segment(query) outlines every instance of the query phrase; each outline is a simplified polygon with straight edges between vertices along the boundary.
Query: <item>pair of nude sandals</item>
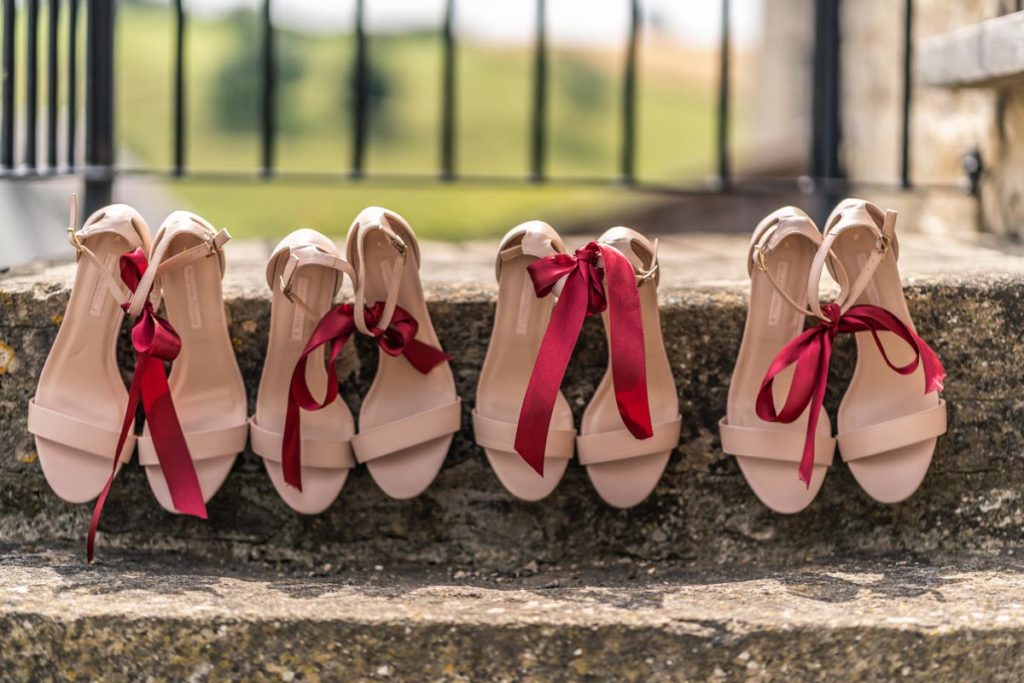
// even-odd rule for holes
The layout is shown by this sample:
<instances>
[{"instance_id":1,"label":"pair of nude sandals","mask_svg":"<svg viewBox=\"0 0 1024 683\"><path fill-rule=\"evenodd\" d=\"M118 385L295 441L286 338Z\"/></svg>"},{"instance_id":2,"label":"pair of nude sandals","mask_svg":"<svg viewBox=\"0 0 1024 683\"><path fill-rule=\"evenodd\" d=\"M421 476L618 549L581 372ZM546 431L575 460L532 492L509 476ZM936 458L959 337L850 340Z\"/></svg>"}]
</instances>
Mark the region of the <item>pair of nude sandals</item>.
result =
<instances>
[{"instance_id":1,"label":"pair of nude sandals","mask_svg":"<svg viewBox=\"0 0 1024 683\"><path fill-rule=\"evenodd\" d=\"M904 297L897 263L896 214L859 199L846 199L834 209L821 233L807 215L792 206L781 209L765 218L754 230L747 263L752 282L749 309L742 342L729 391L727 414L719 424L723 451L736 457L742 473L760 500L775 512L794 513L808 506L820 490L837 447L859 485L875 500L892 504L910 497L920 485L931 462L938 437L946 431L946 404L939 396L945 371L932 349L917 335ZM838 411L836 437L823 404L833 340L840 334L854 334L857 354L856 367ZM819 283L826 266L840 287L838 300L823 306L819 304ZM818 323L804 330L808 316Z\"/></svg>"},{"instance_id":2,"label":"pair of nude sandals","mask_svg":"<svg viewBox=\"0 0 1024 683\"><path fill-rule=\"evenodd\" d=\"M626 509L643 501L657 485L680 438L679 398L661 333L657 289L659 274L656 245L632 229L615 227L571 255L553 227L535 220L512 229L501 241L495 268L499 289L492 336L479 379L472 419L475 436L502 485L516 497L533 502L548 496L557 486L574 454L585 468L596 491L610 505ZM560 387L586 315L602 315L608 344L609 366L584 412L578 434L570 407Z\"/></svg>"},{"instance_id":3,"label":"pair of nude sandals","mask_svg":"<svg viewBox=\"0 0 1024 683\"><path fill-rule=\"evenodd\" d=\"M269 261L266 278L273 293L268 347L253 418L248 415L245 390L227 327L221 284L228 233L187 212L173 212L152 239L144 219L132 208L116 204L94 213L79 230L73 204L70 235L78 254L78 269L61 327L39 378L37 393L28 406L28 430L35 435L38 458L50 487L62 498L79 504L98 497L89 533L88 552L90 560L99 514L114 477L136 447L154 495L165 509L206 518L205 504L218 491L249 438L286 504L303 513L317 513L333 503L355 463L365 463L378 485L393 498L409 498L425 489L439 471L462 416L447 355L441 350L425 305L419 274L418 244L409 225L397 215L375 207L362 212L350 228L343 260L332 241L312 230L299 230L280 241ZM361 405L359 435L346 403L335 400L339 385L332 363L356 331L374 337L381 350L376 376ZM127 392L115 357L119 328L126 313L133 322L131 337L137 360L130 388ZM346 275L354 282L355 304L332 305ZM321 346L329 346L329 364L306 361ZM132 426L140 402L147 420L138 437ZM164 363L173 361L173 371L167 377Z\"/></svg>"}]
</instances>

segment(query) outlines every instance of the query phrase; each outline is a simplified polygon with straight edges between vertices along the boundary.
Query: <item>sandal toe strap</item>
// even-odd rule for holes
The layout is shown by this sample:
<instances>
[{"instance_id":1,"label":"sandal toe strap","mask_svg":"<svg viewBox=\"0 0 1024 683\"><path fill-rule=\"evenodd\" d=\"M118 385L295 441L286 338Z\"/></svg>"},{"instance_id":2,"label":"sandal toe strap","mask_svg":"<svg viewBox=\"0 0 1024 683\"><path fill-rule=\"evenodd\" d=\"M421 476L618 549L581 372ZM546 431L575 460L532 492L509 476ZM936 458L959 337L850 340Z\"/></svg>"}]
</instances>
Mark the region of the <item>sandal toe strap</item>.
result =
<instances>
[{"instance_id":1,"label":"sandal toe strap","mask_svg":"<svg viewBox=\"0 0 1024 683\"><path fill-rule=\"evenodd\" d=\"M518 423L511 423L486 417L475 411L472 414L474 432L476 443L482 447L509 453L516 453L514 444ZM545 453L545 458L565 460L571 459L575 450L576 434L575 429L549 429Z\"/></svg>"},{"instance_id":2,"label":"sandal toe strap","mask_svg":"<svg viewBox=\"0 0 1024 683\"><path fill-rule=\"evenodd\" d=\"M461 429L461 399L457 397L454 401L448 404L390 422L359 433L351 439L356 460L360 463L365 463L420 444L455 433Z\"/></svg>"},{"instance_id":3,"label":"sandal toe strap","mask_svg":"<svg viewBox=\"0 0 1024 683\"><path fill-rule=\"evenodd\" d=\"M742 427L728 424L724 417L719 423L722 451L729 455L797 463L801 461L806 435L804 431L787 431L754 427ZM818 433L815 439L815 454L814 465L827 466L832 463L837 439Z\"/></svg>"},{"instance_id":4,"label":"sandal toe strap","mask_svg":"<svg viewBox=\"0 0 1024 683\"><path fill-rule=\"evenodd\" d=\"M590 465L622 460L674 450L679 444L681 416L677 416L673 419L653 425L653 435L647 439L638 439L625 429L599 433L581 435L577 437L576 443L579 462L583 465Z\"/></svg>"},{"instance_id":5,"label":"sandal toe strap","mask_svg":"<svg viewBox=\"0 0 1024 683\"><path fill-rule=\"evenodd\" d=\"M184 433L185 440L192 460L197 461L238 454L244 450L249 431L248 421L231 427ZM156 466L160 464L151 434L144 433L138 436L139 458L139 463L144 466Z\"/></svg>"},{"instance_id":6,"label":"sandal toe strap","mask_svg":"<svg viewBox=\"0 0 1024 683\"><path fill-rule=\"evenodd\" d=\"M324 469L349 469L355 467L350 440L308 437L301 438L302 466ZM282 454L283 434L272 432L259 426L254 417L249 421L249 429L252 451L265 460L282 463Z\"/></svg>"},{"instance_id":7,"label":"sandal toe strap","mask_svg":"<svg viewBox=\"0 0 1024 683\"><path fill-rule=\"evenodd\" d=\"M38 437L78 449L97 456L113 460L120 435L119 429L109 429L39 405L33 398L29 403L27 426L29 432ZM135 434L128 433L122 452L122 458L130 455L134 448L136 441Z\"/></svg>"},{"instance_id":8,"label":"sandal toe strap","mask_svg":"<svg viewBox=\"0 0 1024 683\"><path fill-rule=\"evenodd\" d=\"M843 461L850 461L870 457L937 437L945 433L947 428L946 402L940 399L939 404L931 408L839 435L837 439Z\"/></svg>"}]
</instances>

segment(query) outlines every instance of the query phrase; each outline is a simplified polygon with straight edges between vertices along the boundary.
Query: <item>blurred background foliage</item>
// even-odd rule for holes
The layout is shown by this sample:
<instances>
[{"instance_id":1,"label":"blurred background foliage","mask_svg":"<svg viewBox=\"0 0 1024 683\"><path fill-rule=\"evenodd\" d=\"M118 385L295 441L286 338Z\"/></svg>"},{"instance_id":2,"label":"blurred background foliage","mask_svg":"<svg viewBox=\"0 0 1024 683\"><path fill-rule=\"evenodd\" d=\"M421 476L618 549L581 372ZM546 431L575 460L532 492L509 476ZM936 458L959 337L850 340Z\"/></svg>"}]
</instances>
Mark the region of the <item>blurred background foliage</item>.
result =
<instances>
[{"instance_id":1,"label":"blurred background foliage","mask_svg":"<svg viewBox=\"0 0 1024 683\"><path fill-rule=\"evenodd\" d=\"M302 224L341 234L358 210L368 204L385 205L405 214L423 236L446 239L499 234L523 220L540 217L553 223L586 221L590 217L613 220L618 210L650 199L615 187L410 183L382 180L340 181L351 161L353 36L278 29L275 33L278 76L276 167L281 171L338 173L338 183L277 182L234 183L197 178L168 183L165 187L181 205L205 215L239 236L276 236ZM186 123L188 169L193 172L228 170L256 173L260 163L261 36L256 12L245 8L215 17L191 17L187 26ZM659 34L655 17L644 30L638 103L637 173L646 180L699 183L712 173L714 119L715 51L682 47ZM366 172L393 175L435 173L438 167L441 114L442 43L439 32L416 31L370 35L370 135ZM528 172L532 65L531 46L459 40L457 59L457 172L525 178ZM618 173L624 49L570 48L554 44L550 51L548 172L553 176L614 176ZM168 6L134 2L120 5L117 60L120 164L126 167L167 168L171 166L173 17Z\"/></svg>"}]
</instances>

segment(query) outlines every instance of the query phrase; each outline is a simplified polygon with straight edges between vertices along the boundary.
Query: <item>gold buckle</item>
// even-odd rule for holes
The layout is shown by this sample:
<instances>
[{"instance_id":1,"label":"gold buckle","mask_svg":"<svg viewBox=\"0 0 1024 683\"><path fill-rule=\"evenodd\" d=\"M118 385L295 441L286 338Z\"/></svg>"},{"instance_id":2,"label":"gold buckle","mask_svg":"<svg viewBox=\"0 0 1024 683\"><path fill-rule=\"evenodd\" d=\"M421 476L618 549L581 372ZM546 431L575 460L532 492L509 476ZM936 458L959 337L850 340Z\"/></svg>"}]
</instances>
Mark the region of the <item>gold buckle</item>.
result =
<instances>
[{"instance_id":1,"label":"gold buckle","mask_svg":"<svg viewBox=\"0 0 1024 683\"><path fill-rule=\"evenodd\" d=\"M767 273L766 256L767 252L763 245L757 245L757 267L763 272Z\"/></svg>"},{"instance_id":2,"label":"gold buckle","mask_svg":"<svg viewBox=\"0 0 1024 683\"><path fill-rule=\"evenodd\" d=\"M86 251L86 248L84 244L73 227L69 227L67 231L69 238L69 242L75 249L78 254L82 253Z\"/></svg>"},{"instance_id":3,"label":"gold buckle","mask_svg":"<svg viewBox=\"0 0 1024 683\"><path fill-rule=\"evenodd\" d=\"M393 248L398 252L400 256L405 257L407 252L407 245L395 232L388 230L385 232Z\"/></svg>"},{"instance_id":4,"label":"gold buckle","mask_svg":"<svg viewBox=\"0 0 1024 683\"><path fill-rule=\"evenodd\" d=\"M279 275L279 279L281 287L281 292L290 303L295 303L290 290L290 283L286 283L283 275Z\"/></svg>"},{"instance_id":5,"label":"gold buckle","mask_svg":"<svg viewBox=\"0 0 1024 683\"><path fill-rule=\"evenodd\" d=\"M884 233L880 233L876 243L876 248L879 254L880 254L884 257L888 252L891 246L891 237Z\"/></svg>"},{"instance_id":6,"label":"gold buckle","mask_svg":"<svg viewBox=\"0 0 1024 683\"><path fill-rule=\"evenodd\" d=\"M639 287L655 278L659 270L659 264L656 263L648 270L637 274L637 282Z\"/></svg>"}]
</instances>

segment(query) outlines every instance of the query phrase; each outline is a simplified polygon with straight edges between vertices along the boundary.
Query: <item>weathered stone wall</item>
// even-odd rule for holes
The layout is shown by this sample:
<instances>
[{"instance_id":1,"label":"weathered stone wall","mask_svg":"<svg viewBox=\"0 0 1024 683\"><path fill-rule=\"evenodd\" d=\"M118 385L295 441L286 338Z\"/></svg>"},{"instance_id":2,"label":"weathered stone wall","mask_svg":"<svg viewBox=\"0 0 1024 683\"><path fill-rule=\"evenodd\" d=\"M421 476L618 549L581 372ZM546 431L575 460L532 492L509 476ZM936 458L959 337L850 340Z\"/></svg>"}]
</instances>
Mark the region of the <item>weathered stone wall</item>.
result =
<instances>
[{"instance_id":1,"label":"weathered stone wall","mask_svg":"<svg viewBox=\"0 0 1024 683\"><path fill-rule=\"evenodd\" d=\"M979 230L1017 237L1024 235L1024 97L1010 88L952 88L914 85L911 99L910 176L915 185L943 187L891 199L915 228L931 234L963 234ZM857 0L842 3L842 159L848 176L853 182L898 184L901 169L902 115L903 3L895 0ZM770 84L771 92L764 92L765 125L758 130L759 146L770 153L772 139L783 140L800 150L807 149L812 40L795 37L794 30L813 34L811 4L766 0L761 83ZM1017 6L1009 0L918 0L914 5L914 42L1005 14ZM984 167L978 199L969 196L963 156L975 149L980 153Z\"/></svg>"},{"instance_id":2,"label":"weathered stone wall","mask_svg":"<svg viewBox=\"0 0 1024 683\"><path fill-rule=\"evenodd\" d=\"M764 15L761 42L753 49L761 58L750 61L757 73L748 90L738 94L748 100L743 108L747 113L746 127L750 130L757 159L771 159L773 166L793 166L797 171L805 167L809 156L811 99L811 71L806 67L813 52L813 3L795 3L790 0L764 0Z\"/></svg>"},{"instance_id":3,"label":"weathered stone wall","mask_svg":"<svg viewBox=\"0 0 1024 683\"><path fill-rule=\"evenodd\" d=\"M955 191L935 190L919 196L917 220L929 232L960 232L978 229L998 234L1020 237L1024 223L1024 205L1020 199L1024 188L1024 110L1019 93L1000 88L951 88L917 85L912 90L910 152L912 181L922 184L952 185L968 183L963 164L964 156L975 149L981 156L984 169L979 188L979 202L957 199ZM843 98L844 158L851 179L895 181L899 173L901 135L900 129L902 98L901 71L903 28L902 9L889 0L860 0L844 4ZM1016 6L1005 0L962 2L955 0L921 0L915 3L914 42L1005 14Z\"/></svg>"},{"instance_id":4,"label":"weathered stone wall","mask_svg":"<svg viewBox=\"0 0 1024 683\"><path fill-rule=\"evenodd\" d=\"M981 200L985 226L989 231L1018 238L1024 237L1024 92L1019 89L998 92L996 136L998 144L989 157L989 170L981 186Z\"/></svg>"},{"instance_id":5,"label":"weathered stone wall","mask_svg":"<svg viewBox=\"0 0 1024 683\"><path fill-rule=\"evenodd\" d=\"M258 458L245 453L212 503L208 522L166 514L153 500L143 473L134 461L123 470L109 500L101 528L100 553L119 548L184 551L209 557L285 560L305 565L324 562L407 563L510 568L530 564L612 563L623 557L660 562L775 566L816 559L902 552L938 558L972 551L989 555L1024 551L1021 457L1024 441L1019 415L1023 344L1020 327L1006 324L1021 318L1024 257L958 243L941 247L941 241L908 237L901 242L901 263L908 280L907 296L916 324L946 364L950 430L940 441L931 470L921 492L896 507L875 503L862 492L838 458L816 503L797 516L771 514L751 493L732 458L722 454L717 432L743 327L747 292L744 237L668 237L661 242L663 330L679 393L683 427L680 445L655 493L640 506L623 512L604 505L593 491L583 468L574 462L553 496L535 505L517 501L502 489L472 438L469 415L493 320L492 244L424 245L432 274L425 283L433 318L444 347L455 355L456 385L464 401L464 425L436 482L415 501L392 501L380 492L362 467L352 475L336 503L321 516L299 516L279 501ZM0 543L82 546L91 506L64 504L47 489L25 424L26 406L66 305L71 268L64 266L0 277L0 443ZM269 311L262 266L255 258L247 264L232 260L226 282L230 330L252 402L263 360ZM565 382L565 393L578 419L606 367L603 330L594 319L588 321ZM373 376L375 349L361 340L340 359L344 398L355 411ZM838 348L827 404L833 414L852 367L853 347L845 338ZM122 344L121 368L133 367L128 347Z\"/></svg>"}]
</instances>

